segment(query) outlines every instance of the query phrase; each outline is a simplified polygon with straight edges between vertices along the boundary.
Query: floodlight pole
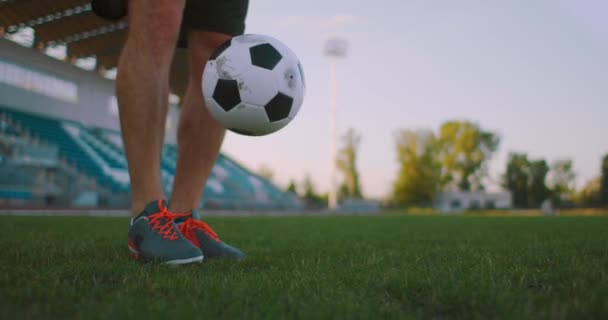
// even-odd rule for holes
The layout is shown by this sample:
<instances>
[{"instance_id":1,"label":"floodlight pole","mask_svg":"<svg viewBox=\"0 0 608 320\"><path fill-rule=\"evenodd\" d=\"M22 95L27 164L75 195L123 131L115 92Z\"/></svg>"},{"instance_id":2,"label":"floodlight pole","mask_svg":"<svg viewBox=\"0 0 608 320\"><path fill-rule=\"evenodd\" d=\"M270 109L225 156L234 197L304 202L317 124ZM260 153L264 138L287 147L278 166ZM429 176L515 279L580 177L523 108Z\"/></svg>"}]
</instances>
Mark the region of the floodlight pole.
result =
<instances>
[{"instance_id":1,"label":"floodlight pole","mask_svg":"<svg viewBox=\"0 0 608 320\"><path fill-rule=\"evenodd\" d=\"M337 167L337 142L336 125L337 93L336 64L336 59L331 57L330 62L330 127L330 185L328 199L328 207L331 209L336 209L337 205L336 175Z\"/></svg>"},{"instance_id":2,"label":"floodlight pole","mask_svg":"<svg viewBox=\"0 0 608 320\"><path fill-rule=\"evenodd\" d=\"M330 133L330 183L328 197L328 206L330 210L335 210L337 206L337 186L336 182L337 160L337 118L336 114L337 110L337 78L336 74L337 64L337 59L345 57L346 53L346 43L343 39L336 38L328 40L324 53L330 58L330 115L329 119Z\"/></svg>"}]
</instances>

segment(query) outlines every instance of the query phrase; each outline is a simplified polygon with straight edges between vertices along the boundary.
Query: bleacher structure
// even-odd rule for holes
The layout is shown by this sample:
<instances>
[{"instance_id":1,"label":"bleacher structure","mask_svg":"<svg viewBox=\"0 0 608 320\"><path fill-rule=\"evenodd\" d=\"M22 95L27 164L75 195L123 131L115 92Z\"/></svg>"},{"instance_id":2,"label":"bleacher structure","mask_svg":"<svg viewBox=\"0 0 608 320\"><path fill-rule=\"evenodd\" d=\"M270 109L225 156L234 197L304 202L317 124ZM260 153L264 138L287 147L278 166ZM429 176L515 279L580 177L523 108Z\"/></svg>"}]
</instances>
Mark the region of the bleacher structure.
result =
<instances>
[{"instance_id":1,"label":"bleacher structure","mask_svg":"<svg viewBox=\"0 0 608 320\"><path fill-rule=\"evenodd\" d=\"M80 183L86 185L89 193L94 192L103 198L102 204L106 206L126 206L130 190L127 162L119 132L106 129L88 127L76 122L23 112L4 106L0 106L0 141L22 141L36 145L29 150L35 150L43 147L56 148L59 161L67 171L73 169L72 175L80 178ZM303 209L303 203L296 195L283 191L269 181L253 173L226 155L220 153L205 187L201 207L218 209L275 210ZM162 152L161 169L165 192L169 195L174 176L177 157L176 145L166 144ZM26 200L30 197L34 197L34 182L21 179L24 183L18 187L2 188L0 179L0 199L17 198ZM72 190L72 195L65 197L67 193L55 190L55 194L63 195L63 201L74 201L80 196L76 190ZM70 181L63 183L64 188L73 188L77 181L70 186ZM6 161L6 156L0 162L0 169ZM19 180L12 177L10 181Z\"/></svg>"},{"instance_id":2,"label":"bleacher structure","mask_svg":"<svg viewBox=\"0 0 608 320\"><path fill-rule=\"evenodd\" d=\"M129 175L118 124L117 106L113 110L111 102L115 100L115 85L108 72L116 67L128 31L128 19L124 18L118 21L100 19L93 13L90 0L57 0L38 3L10 0L0 2L0 132L0 206L66 206L127 207L130 199ZM305 204L294 194L283 191L269 181L253 173L226 155L220 154L205 187L201 207L206 208L229 209L300 210ZM169 77L170 92L183 100L189 77L187 50L176 50ZM161 175L166 194L170 196L177 156L176 145L167 143L164 147L161 158ZM66 57L51 56L47 49L57 49L62 47ZM81 59L95 62L92 68L79 67L77 62ZM21 31L32 36L31 41L16 41ZM176 134L167 129L167 141L174 143ZM176 121L177 117L171 117L171 105L168 111L168 121Z\"/></svg>"}]
</instances>

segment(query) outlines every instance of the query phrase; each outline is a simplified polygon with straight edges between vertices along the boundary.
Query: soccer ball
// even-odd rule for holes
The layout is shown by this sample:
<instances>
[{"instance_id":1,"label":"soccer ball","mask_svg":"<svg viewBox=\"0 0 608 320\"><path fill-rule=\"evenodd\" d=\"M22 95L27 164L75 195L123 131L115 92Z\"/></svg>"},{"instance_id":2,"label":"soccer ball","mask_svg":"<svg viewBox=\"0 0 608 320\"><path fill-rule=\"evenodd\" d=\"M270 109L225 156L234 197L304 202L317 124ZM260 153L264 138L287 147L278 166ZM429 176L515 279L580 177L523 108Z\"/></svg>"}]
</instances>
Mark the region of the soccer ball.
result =
<instances>
[{"instance_id":1,"label":"soccer ball","mask_svg":"<svg viewBox=\"0 0 608 320\"><path fill-rule=\"evenodd\" d=\"M303 71L298 58L287 46L278 40L264 35L247 34L234 37L221 45L213 52L206 65L203 73L202 90L206 105L211 115L228 130L242 135L261 136L275 132L286 126L297 114L302 104L305 91L305 83Z\"/></svg>"}]
</instances>

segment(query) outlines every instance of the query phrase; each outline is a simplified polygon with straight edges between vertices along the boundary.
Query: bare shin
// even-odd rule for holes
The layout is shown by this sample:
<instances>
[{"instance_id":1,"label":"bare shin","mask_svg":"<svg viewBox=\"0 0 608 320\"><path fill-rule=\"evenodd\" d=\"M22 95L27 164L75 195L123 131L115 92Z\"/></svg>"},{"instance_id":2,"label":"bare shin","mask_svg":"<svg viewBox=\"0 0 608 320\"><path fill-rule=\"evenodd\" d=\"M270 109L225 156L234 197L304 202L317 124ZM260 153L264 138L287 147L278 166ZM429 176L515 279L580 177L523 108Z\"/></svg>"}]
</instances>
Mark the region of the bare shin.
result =
<instances>
[{"instance_id":1,"label":"bare shin","mask_svg":"<svg viewBox=\"0 0 608 320\"><path fill-rule=\"evenodd\" d=\"M204 104L201 85L203 70L208 59L214 49L229 38L229 36L217 33L201 31L192 31L189 36L189 41L191 76L182 107L178 132L178 154L173 192L171 197L170 210L177 212L185 212L195 208L198 208L205 184L216 160L225 134L225 129L212 118Z\"/></svg>"},{"instance_id":2,"label":"bare shin","mask_svg":"<svg viewBox=\"0 0 608 320\"><path fill-rule=\"evenodd\" d=\"M141 211L147 202L164 197L161 184L160 159L164 136L169 87L169 70L177 39L185 0L157 0L153 1L131 0L129 4L129 34L120 57L116 85L119 107L120 123L131 183L132 197L132 213L135 214Z\"/></svg>"}]
</instances>

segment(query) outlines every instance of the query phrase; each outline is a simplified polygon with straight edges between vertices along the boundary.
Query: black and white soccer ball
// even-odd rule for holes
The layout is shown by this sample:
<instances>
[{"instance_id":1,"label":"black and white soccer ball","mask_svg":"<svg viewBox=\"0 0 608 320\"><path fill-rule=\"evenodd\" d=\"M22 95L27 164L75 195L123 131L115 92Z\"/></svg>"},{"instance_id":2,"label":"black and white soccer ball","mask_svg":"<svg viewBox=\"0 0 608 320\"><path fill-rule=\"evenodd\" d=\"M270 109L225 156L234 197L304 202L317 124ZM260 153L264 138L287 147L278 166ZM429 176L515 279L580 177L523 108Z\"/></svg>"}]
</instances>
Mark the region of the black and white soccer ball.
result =
<instances>
[{"instance_id":1,"label":"black and white soccer ball","mask_svg":"<svg viewBox=\"0 0 608 320\"><path fill-rule=\"evenodd\" d=\"M305 91L305 83L303 71L298 58L286 45L274 38L264 35L246 34L235 37L218 47L207 62L203 73L202 90L206 105L211 115L228 130L242 135L261 136L275 132L286 126L297 114L302 104Z\"/></svg>"}]
</instances>

